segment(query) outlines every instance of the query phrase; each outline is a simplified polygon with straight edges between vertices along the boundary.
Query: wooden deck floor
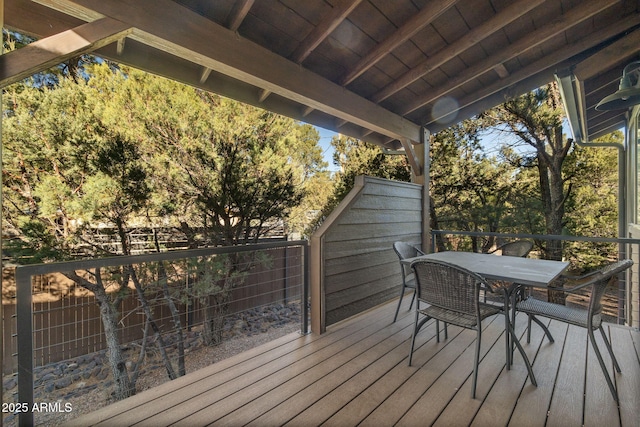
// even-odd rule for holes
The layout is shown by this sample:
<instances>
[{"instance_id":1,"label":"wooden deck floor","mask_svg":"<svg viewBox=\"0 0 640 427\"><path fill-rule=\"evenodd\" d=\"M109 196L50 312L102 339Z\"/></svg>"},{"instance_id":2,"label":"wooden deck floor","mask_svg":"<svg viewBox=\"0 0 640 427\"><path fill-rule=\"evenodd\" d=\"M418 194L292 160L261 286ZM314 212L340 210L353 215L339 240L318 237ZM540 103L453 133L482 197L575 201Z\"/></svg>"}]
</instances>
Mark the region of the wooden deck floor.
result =
<instances>
[{"instance_id":1,"label":"wooden deck floor","mask_svg":"<svg viewBox=\"0 0 640 427\"><path fill-rule=\"evenodd\" d=\"M377 426L404 425L473 426L640 426L640 333L623 327L606 325L623 372L614 378L621 398L619 408L613 401L594 355L587 344L586 331L555 322L548 324L556 340L554 344L542 339L541 329L534 327L531 345L523 344L533 365L539 387L531 386L523 361L517 352L512 370L505 370L503 322L499 315L484 321L477 399L471 399L470 390L475 332L449 327L449 340L435 343L435 325L431 324L420 333L412 367L407 366L412 317L406 310L396 323L392 323L395 306L392 302L331 327L327 334L302 336L294 333L74 420L71 425L146 425L150 426L171 425L196 426L204 425ZM519 315L516 331L523 333L526 319Z\"/></svg>"}]
</instances>

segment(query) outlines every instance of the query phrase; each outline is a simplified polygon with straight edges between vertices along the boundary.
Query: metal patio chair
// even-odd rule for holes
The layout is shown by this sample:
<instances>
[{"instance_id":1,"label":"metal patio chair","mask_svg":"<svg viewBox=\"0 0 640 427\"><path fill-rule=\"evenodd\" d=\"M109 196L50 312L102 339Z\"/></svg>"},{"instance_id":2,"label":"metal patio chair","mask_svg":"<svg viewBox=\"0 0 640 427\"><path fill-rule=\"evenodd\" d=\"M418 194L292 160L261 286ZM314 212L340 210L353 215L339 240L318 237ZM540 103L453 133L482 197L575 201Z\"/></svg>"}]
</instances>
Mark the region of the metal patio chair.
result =
<instances>
[{"instance_id":1,"label":"metal patio chair","mask_svg":"<svg viewBox=\"0 0 640 427\"><path fill-rule=\"evenodd\" d=\"M415 280L413 272L410 267L400 262L404 259L417 257L425 254L421 250L405 242L398 241L393 244L394 250L399 258L402 275L402 286L400 292L400 297L393 322L397 321L397 318L404 294L406 289L413 289L414 291L410 305L409 310L412 308L415 298Z\"/></svg>"},{"instance_id":2,"label":"metal patio chair","mask_svg":"<svg viewBox=\"0 0 640 427\"><path fill-rule=\"evenodd\" d=\"M504 244L489 252L490 254L500 252L502 256L526 257L533 248L533 242L526 240L519 240L517 241L509 242Z\"/></svg>"},{"instance_id":3,"label":"metal patio chair","mask_svg":"<svg viewBox=\"0 0 640 427\"><path fill-rule=\"evenodd\" d=\"M486 304L480 301L480 289L491 291L491 286L486 280L477 274L463 268L440 261L424 259L415 261L410 265L415 274L417 299L415 311L415 320L408 365L411 365L416 336L422 326L430 319L434 319L469 329L476 330L477 334L473 373L472 398L475 398L478 373L479 356L481 344L482 320L500 312L501 308L497 306ZM421 302L428 306L421 308ZM420 321L420 316L424 316Z\"/></svg>"},{"instance_id":4,"label":"metal patio chair","mask_svg":"<svg viewBox=\"0 0 640 427\"><path fill-rule=\"evenodd\" d=\"M585 328L613 397L618 403L618 396L595 339L594 332L596 328L600 330L606 347L611 357L616 371L620 374L621 370L602 326L602 306L601 301L610 280L633 265L633 261L628 259L613 263L597 271L578 277L567 277L565 283L573 282L578 284L568 289L563 289L564 292L572 293L591 287L588 309L577 308L539 300L533 297L529 297L516 305L517 310L528 315L527 341L529 344L532 320L542 327L550 342L554 341L547 327L535 317L538 316L545 317Z\"/></svg>"}]
</instances>

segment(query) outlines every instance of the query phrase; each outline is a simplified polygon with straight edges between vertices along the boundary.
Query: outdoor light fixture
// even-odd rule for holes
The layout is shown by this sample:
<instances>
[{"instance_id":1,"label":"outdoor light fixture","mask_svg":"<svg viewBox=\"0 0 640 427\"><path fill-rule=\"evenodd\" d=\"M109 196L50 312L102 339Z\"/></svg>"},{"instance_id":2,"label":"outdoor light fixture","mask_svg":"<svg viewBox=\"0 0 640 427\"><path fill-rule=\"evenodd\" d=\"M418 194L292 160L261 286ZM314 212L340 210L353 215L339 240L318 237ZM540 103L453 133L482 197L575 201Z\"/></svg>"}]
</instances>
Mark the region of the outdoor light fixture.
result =
<instances>
[{"instance_id":1,"label":"outdoor light fixture","mask_svg":"<svg viewBox=\"0 0 640 427\"><path fill-rule=\"evenodd\" d=\"M622 77L620 80L619 89L613 94L606 97L599 102L595 108L596 110L601 111L623 109L627 109L635 105L640 104L640 61L633 61L624 68Z\"/></svg>"}]
</instances>

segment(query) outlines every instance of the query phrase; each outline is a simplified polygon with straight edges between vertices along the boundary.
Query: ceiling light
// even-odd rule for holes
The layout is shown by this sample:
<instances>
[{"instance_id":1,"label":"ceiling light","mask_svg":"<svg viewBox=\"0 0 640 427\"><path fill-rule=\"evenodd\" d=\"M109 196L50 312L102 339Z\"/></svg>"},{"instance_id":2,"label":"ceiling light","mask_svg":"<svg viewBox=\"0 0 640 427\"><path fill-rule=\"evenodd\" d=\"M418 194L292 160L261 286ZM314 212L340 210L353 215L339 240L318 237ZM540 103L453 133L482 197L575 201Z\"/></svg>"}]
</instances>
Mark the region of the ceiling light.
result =
<instances>
[{"instance_id":1,"label":"ceiling light","mask_svg":"<svg viewBox=\"0 0 640 427\"><path fill-rule=\"evenodd\" d=\"M619 89L613 94L606 97L599 102L595 108L596 110L601 111L624 109L628 109L635 105L640 104L640 61L634 61L624 68L622 77L620 80Z\"/></svg>"}]
</instances>

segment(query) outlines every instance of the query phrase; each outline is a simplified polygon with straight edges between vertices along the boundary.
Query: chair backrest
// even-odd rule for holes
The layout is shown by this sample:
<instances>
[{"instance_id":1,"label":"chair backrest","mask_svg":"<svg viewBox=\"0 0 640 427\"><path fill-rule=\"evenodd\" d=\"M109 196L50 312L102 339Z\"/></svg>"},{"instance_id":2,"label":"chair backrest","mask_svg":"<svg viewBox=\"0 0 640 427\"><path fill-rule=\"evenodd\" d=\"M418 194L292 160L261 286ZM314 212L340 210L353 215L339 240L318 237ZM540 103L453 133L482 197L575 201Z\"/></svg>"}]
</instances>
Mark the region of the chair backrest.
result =
<instances>
[{"instance_id":1,"label":"chair backrest","mask_svg":"<svg viewBox=\"0 0 640 427\"><path fill-rule=\"evenodd\" d=\"M422 259L414 261L411 265L416 277L417 300L445 309L469 315L479 315L479 294L482 287L490 289L490 285L480 275L458 266L444 262L435 260Z\"/></svg>"},{"instance_id":2,"label":"chair backrest","mask_svg":"<svg viewBox=\"0 0 640 427\"><path fill-rule=\"evenodd\" d=\"M494 252L501 251L502 256L526 257L533 248L533 242L526 240L519 240L504 244L498 247Z\"/></svg>"},{"instance_id":3,"label":"chair backrest","mask_svg":"<svg viewBox=\"0 0 640 427\"><path fill-rule=\"evenodd\" d=\"M405 242L398 241L393 244L393 247L400 260L406 259L407 258L411 258L419 256L421 254L417 248Z\"/></svg>"},{"instance_id":4,"label":"chair backrest","mask_svg":"<svg viewBox=\"0 0 640 427\"><path fill-rule=\"evenodd\" d=\"M405 242L401 241L396 241L393 245L394 250L396 253L400 261L407 258L413 258L418 256L422 254L417 248ZM403 277L407 278L412 272L410 267L406 265L401 263L401 268Z\"/></svg>"},{"instance_id":5,"label":"chair backrest","mask_svg":"<svg viewBox=\"0 0 640 427\"><path fill-rule=\"evenodd\" d=\"M602 298L611 279L632 266L634 261L626 259L608 265L601 269L590 282L592 282L591 293L589 304L589 313L592 323L592 327L597 328L600 324L602 320L601 316L602 308ZM582 286L589 284L588 282Z\"/></svg>"}]
</instances>

